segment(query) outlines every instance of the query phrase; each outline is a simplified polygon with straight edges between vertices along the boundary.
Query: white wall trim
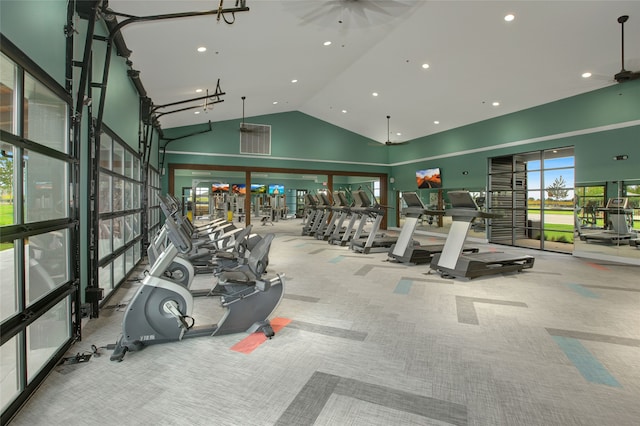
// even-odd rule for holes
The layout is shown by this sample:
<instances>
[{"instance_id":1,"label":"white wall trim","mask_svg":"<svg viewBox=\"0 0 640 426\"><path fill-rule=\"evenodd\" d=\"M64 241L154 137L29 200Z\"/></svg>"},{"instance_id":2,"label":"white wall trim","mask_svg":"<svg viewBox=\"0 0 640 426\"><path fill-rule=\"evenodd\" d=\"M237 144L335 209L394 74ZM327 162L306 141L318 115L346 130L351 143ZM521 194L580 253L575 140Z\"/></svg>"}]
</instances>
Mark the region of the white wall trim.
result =
<instances>
[{"instance_id":1,"label":"white wall trim","mask_svg":"<svg viewBox=\"0 0 640 426\"><path fill-rule=\"evenodd\" d=\"M230 154L201 152L177 151L166 151L165 154L197 156L220 157L248 159L254 159L262 161L267 160L326 163L369 166L380 167L393 167L428 161L493 150L536 143L546 141L584 135L636 126L640 126L640 120L635 120L590 128L521 140L455 152L394 163L376 163L336 160L311 159L303 158L264 156Z\"/></svg>"},{"instance_id":2,"label":"white wall trim","mask_svg":"<svg viewBox=\"0 0 640 426\"><path fill-rule=\"evenodd\" d=\"M640 120L633 120L625 122L591 128L556 134L534 138L510 142L489 146L450 153L417 159L410 160L389 164L392 167L439 159L475 153L492 150L529 144L551 140L564 138L595 133L613 130L640 125Z\"/></svg>"},{"instance_id":3,"label":"white wall trim","mask_svg":"<svg viewBox=\"0 0 640 426\"><path fill-rule=\"evenodd\" d=\"M360 162L336 160L309 159L301 158L283 157L247 155L213 153L178 151L166 151L166 154L180 155L199 156L220 157L250 159L256 159L261 161L268 160L280 160L302 162L300 161L340 164L361 165L383 167L389 167L389 165L384 163L376 163Z\"/></svg>"}]
</instances>

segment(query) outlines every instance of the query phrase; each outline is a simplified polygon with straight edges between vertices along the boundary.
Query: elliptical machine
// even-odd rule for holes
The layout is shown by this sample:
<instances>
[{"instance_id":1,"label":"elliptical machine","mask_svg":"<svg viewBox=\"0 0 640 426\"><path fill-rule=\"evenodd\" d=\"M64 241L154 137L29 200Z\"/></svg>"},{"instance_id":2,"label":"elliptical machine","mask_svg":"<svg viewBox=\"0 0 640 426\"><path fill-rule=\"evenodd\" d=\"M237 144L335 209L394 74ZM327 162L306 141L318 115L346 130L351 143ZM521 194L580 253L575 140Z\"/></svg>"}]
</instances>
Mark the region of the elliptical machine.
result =
<instances>
[{"instance_id":1,"label":"elliptical machine","mask_svg":"<svg viewBox=\"0 0 640 426\"><path fill-rule=\"evenodd\" d=\"M165 220L169 242L159 256L128 305L122 322L122 333L110 358L113 361L122 361L127 352L140 350L149 345L178 341L186 338L261 331L270 339L275 334L268 319L279 304L284 294L284 275L279 275L270 279L262 278L261 268L265 268L259 256L263 257L268 253L274 234L267 235L257 244L240 272L251 271L244 277L257 278L245 280L241 282L235 281L218 293L221 306L225 309L225 313L217 324L195 326L195 320L192 316L194 304L194 296L185 286L168 278L164 273L180 252L185 253L191 249L191 239L180 228L171 216Z\"/></svg>"}]
</instances>

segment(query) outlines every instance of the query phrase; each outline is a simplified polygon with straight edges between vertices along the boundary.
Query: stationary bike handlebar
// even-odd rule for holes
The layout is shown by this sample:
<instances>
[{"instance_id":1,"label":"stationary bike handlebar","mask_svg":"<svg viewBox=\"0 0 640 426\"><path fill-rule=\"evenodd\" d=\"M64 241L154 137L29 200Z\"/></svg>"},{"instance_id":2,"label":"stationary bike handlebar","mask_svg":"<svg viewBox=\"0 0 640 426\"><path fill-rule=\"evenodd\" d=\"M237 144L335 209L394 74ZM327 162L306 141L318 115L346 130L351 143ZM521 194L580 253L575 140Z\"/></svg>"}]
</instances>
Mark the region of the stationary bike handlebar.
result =
<instances>
[{"instance_id":1,"label":"stationary bike handlebar","mask_svg":"<svg viewBox=\"0 0 640 426\"><path fill-rule=\"evenodd\" d=\"M186 234L180 226L176 222L172 214L166 217L165 224L167 227L167 235L170 240L178 250L178 251L182 253L186 253L190 252L192 248L192 244L190 236Z\"/></svg>"}]
</instances>

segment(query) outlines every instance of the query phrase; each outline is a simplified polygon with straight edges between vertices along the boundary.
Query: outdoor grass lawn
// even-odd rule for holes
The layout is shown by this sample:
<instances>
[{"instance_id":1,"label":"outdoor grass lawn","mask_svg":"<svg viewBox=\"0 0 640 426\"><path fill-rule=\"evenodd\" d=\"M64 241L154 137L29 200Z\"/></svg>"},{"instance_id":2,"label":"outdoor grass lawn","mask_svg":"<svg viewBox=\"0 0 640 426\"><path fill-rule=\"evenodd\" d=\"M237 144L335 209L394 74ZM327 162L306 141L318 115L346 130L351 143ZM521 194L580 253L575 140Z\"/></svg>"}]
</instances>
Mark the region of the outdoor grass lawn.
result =
<instances>
[{"instance_id":1,"label":"outdoor grass lawn","mask_svg":"<svg viewBox=\"0 0 640 426\"><path fill-rule=\"evenodd\" d=\"M0 203L0 226L8 225L13 224L13 204L5 203Z\"/></svg>"},{"instance_id":2,"label":"outdoor grass lawn","mask_svg":"<svg viewBox=\"0 0 640 426\"><path fill-rule=\"evenodd\" d=\"M571 210L555 210L545 209L545 214L549 214L568 215L573 215L575 211ZM534 212L539 213L541 209L528 209L529 212Z\"/></svg>"},{"instance_id":3,"label":"outdoor grass lawn","mask_svg":"<svg viewBox=\"0 0 640 426\"><path fill-rule=\"evenodd\" d=\"M13 224L13 205L8 203L0 203L0 226L8 225ZM0 243L0 251L2 251L13 247L13 243Z\"/></svg>"},{"instance_id":4,"label":"outdoor grass lawn","mask_svg":"<svg viewBox=\"0 0 640 426\"><path fill-rule=\"evenodd\" d=\"M574 243L574 226L566 224L546 224L546 228L553 228L553 230L545 230L544 234L546 241L556 241L570 243Z\"/></svg>"}]
</instances>

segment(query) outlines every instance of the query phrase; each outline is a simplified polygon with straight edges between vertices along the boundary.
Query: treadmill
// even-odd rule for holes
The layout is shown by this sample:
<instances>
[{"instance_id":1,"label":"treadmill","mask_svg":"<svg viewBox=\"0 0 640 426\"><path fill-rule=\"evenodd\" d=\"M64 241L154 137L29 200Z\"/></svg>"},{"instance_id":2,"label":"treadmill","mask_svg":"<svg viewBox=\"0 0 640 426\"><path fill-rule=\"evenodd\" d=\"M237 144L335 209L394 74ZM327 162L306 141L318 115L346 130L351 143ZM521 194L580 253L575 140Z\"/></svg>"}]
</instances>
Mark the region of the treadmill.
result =
<instances>
[{"instance_id":1,"label":"treadmill","mask_svg":"<svg viewBox=\"0 0 640 426\"><path fill-rule=\"evenodd\" d=\"M445 215L452 216L453 221L442 252L434 255L430 265L431 269L436 271L444 277L454 278L463 277L471 279L481 276L499 274L506 272L520 272L524 269L533 268L535 257L528 255L517 255L501 252L491 252L463 253L463 245L474 218L480 218L487 219L499 217L501 215L483 212L479 209L468 191L449 191L448 195L452 208L445 211Z\"/></svg>"},{"instance_id":2,"label":"treadmill","mask_svg":"<svg viewBox=\"0 0 640 426\"><path fill-rule=\"evenodd\" d=\"M608 225L606 230L600 232L588 233L583 234L580 229L580 240L587 242L595 242L614 245L624 241L632 245L631 240L637 238L637 233L630 229L627 222L627 216L633 213L633 209L628 207L628 198L624 197L610 198L607 203L606 207L597 209L597 211L605 213L605 221Z\"/></svg>"},{"instance_id":3,"label":"treadmill","mask_svg":"<svg viewBox=\"0 0 640 426\"><path fill-rule=\"evenodd\" d=\"M425 264L431 261L435 253L441 253L445 244L434 244L422 245L412 239L414 233L419 219L423 216L440 216L446 213L442 210L431 210L426 208L419 197L415 192L404 192L401 196L408 206L402 210L405 217L405 221L402 227L396 243L392 245L388 252L389 260L400 263L411 264ZM478 248L470 248L464 247L462 252L469 253L478 252Z\"/></svg>"},{"instance_id":4,"label":"treadmill","mask_svg":"<svg viewBox=\"0 0 640 426\"><path fill-rule=\"evenodd\" d=\"M333 193L334 204L331 209L333 214L329 224L324 231L322 238L327 241L331 238L336 239L340 239L345 230L343 227L344 222L350 213L349 203L343 191L337 191ZM318 235L316 235L317 239Z\"/></svg>"},{"instance_id":5,"label":"treadmill","mask_svg":"<svg viewBox=\"0 0 640 426\"><path fill-rule=\"evenodd\" d=\"M388 252L389 248L397 242L398 237L378 233L379 228L385 213L387 207L382 206L377 203L373 205L366 192L361 191L354 191L354 198L359 196L364 213L360 223L353 238L350 243L350 248L355 251L366 254L380 252ZM364 235L364 226L368 217L374 217L374 222L368 235Z\"/></svg>"},{"instance_id":6,"label":"treadmill","mask_svg":"<svg viewBox=\"0 0 640 426\"><path fill-rule=\"evenodd\" d=\"M345 207L347 215L344 217L343 222L348 217L350 218L343 230L342 226L341 224L339 229L334 229L334 233L328 238L328 243L336 245L345 246L352 240L358 231L357 230L362 222L362 220L366 220L365 208L361 205L362 201L361 197L359 197L360 190L356 190L351 193L353 200L352 204ZM348 203L345 196L345 203L348 204ZM356 221L359 224L356 226Z\"/></svg>"}]
</instances>

